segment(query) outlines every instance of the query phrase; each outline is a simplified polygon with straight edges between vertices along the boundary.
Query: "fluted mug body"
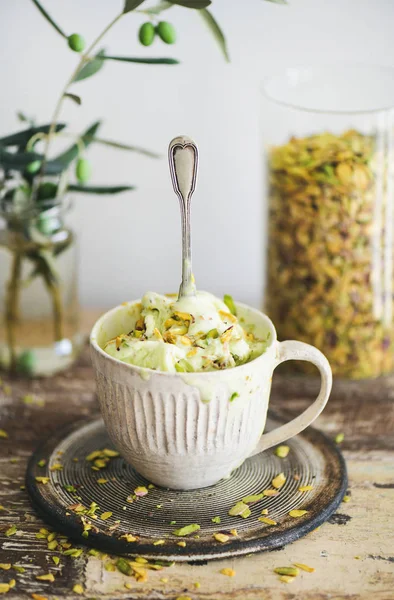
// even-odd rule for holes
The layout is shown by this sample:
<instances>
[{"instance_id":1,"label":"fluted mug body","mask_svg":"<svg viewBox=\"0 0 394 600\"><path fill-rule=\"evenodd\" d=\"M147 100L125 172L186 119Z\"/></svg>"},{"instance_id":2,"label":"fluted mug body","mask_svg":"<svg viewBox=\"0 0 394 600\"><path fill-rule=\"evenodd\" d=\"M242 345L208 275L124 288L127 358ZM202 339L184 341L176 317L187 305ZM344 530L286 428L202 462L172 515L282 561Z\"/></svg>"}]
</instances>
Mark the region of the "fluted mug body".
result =
<instances>
[{"instance_id":1,"label":"fluted mug body","mask_svg":"<svg viewBox=\"0 0 394 600\"><path fill-rule=\"evenodd\" d=\"M258 311L243 305L237 305L238 317L255 326L256 335L268 340L266 352L248 363L237 367L205 373L165 373L124 363L106 354L102 348L108 340L132 328L138 315L138 302L130 302L117 307L103 315L94 326L91 335L91 351L101 412L110 438L123 457L145 478L158 485L175 489L192 489L209 486L226 477L250 455L257 452L263 438L270 438L262 449L281 441L271 436L294 423L289 423L271 433L263 435L266 419L273 371L277 364L294 356L276 340L276 333L270 319ZM319 351L299 342L292 342L317 353L321 365L310 357L299 356L300 359L312 360L321 371L327 368L326 361ZM320 393L320 412L328 397L331 383L327 380ZM305 427L318 413L315 409L313 418L309 415L294 431L283 432L290 437Z\"/></svg>"}]
</instances>

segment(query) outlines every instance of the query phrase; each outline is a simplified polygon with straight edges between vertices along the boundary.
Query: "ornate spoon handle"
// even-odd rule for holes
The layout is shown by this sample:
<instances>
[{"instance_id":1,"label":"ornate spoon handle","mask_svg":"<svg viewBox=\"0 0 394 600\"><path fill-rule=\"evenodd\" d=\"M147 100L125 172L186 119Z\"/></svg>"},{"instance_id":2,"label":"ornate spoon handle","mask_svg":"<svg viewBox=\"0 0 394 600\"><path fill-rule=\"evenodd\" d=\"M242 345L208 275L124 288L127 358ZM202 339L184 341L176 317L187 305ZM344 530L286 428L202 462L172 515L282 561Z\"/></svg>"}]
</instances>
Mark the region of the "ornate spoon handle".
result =
<instances>
[{"instance_id":1,"label":"ornate spoon handle","mask_svg":"<svg viewBox=\"0 0 394 600\"><path fill-rule=\"evenodd\" d=\"M179 298L194 295L196 291L192 273L191 241L190 224L190 208L192 195L195 189L198 165L198 150L195 142L186 136L180 136L175 138L170 142L168 152L170 172L175 193L178 197L180 205L182 225L182 280L179 292Z\"/></svg>"}]
</instances>

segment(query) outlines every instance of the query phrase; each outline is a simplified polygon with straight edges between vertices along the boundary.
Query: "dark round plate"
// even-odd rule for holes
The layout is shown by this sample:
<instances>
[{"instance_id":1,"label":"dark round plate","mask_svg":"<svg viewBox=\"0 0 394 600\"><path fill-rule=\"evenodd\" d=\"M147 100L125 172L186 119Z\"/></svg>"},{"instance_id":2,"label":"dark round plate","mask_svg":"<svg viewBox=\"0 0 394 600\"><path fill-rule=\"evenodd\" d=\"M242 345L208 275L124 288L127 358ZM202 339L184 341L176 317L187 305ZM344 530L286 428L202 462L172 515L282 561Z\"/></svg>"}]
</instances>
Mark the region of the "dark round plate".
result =
<instances>
[{"instance_id":1,"label":"dark round plate","mask_svg":"<svg viewBox=\"0 0 394 600\"><path fill-rule=\"evenodd\" d=\"M325 435L311 427L287 442L290 451L286 459L278 458L272 449L248 459L230 477L209 488L182 492L153 487L148 489L148 494L129 503L127 499L139 485L148 487L149 483L120 457L111 459L105 468L95 471L86 457L94 450L113 447L107 435L101 418L85 423L80 421L53 435L34 453L29 463L26 478L27 489L33 504L54 528L77 540L109 553L118 554L143 555L148 558L183 561L221 558L277 548L300 538L326 521L339 505L345 493L347 485L346 467L340 451ZM286 475L286 482L277 496L264 498L250 506L252 514L247 518L228 516L229 509L246 496L272 488L271 480L282 471ZM90 530L87 538L82 537L82 518L69 507L79 503L88 508L92 502L98 503L97 518L90 520L96 529ZM176 537L172 531L192 523L200 524L201 530L186 537ZM268 509L268 516L278 525L268 525L258 520L263 509ZM266 429L271 429L283 423L278 418L270 415ZM304 516L295 519L288 514L293 509L304 509L308 511ZM218 532L226 534L230 537L224 544L215 540L212 535ZM138 541L129 542L120 537L125 534L133 534ZM312 491L300 492L299 486L313 485ZM104 521L99 517L105 512L112 512L111 517ZM35 477L49 477L48 483L39 483ZM45 468L37 465L43 458L46 462ZM212 522L213 517L220 517L220 524ZM53 470L54 465L61 465L61 470ZM187 542L185 546L178 546L179 541ZM105 479L107 483L98 483L98 479ZM229 533L236 528L237 536Z\"/></svg>"}]
</instances>

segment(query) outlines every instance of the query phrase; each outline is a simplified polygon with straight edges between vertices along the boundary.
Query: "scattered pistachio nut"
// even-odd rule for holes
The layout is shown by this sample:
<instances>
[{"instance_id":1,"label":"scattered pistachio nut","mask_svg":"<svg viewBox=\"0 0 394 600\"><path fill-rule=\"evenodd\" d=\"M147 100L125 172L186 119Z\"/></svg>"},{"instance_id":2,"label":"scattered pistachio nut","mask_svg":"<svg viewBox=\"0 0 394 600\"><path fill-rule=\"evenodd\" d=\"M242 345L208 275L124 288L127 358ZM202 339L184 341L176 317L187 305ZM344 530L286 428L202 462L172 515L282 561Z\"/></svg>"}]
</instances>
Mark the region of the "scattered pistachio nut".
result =
<instances>
[{"instance_id":1,"label":"scattered pistachio nut","mask_svg":"<svg viewBox=\"0 0 394 600\"><path fill-rule=\"evenodd\" d=\"M173 531L173 534L179 537L181 537L189 535L199 530L200 530L200 525L196 524L190 524Z\"/></svg>"},{"instance_id":2,"label":"scattered pistachio nut","mask_svg":"<svg viewBox=\"0 0 394 600\"><path fill-rule=\"evenodd\" d=\"M52 573L49 573L45 574L36 576L36 580L45 581L54 582L55 579L53 574Z\"/></svg>"},{"instance_id":3,"label":"scattered pistachio nut","mask_svg":"<svg viewBox=\"0 0 394 600\"><path fill-rule=\"evenodd\" d=\"M302 517L303 515L307 514L308 511L307 510L297 509L293 509L288 513L291 517L296 518Z\"/></svg>"},{"instance_id":4,"label":"scattered pistachio nut","mask_svg":"<svg viewBox=\"0 0 394 600\"><path fill-rule=\"evenodd\" d=\"M295 579L295 577L287 575L283 575L279 577L279 580L285 583L292 583Z\"/></svg>"},{"instance_id":5,"label":"scattered pistachio nut","mask_svg":"<svg viewBox=\"0 0 394 600\"><path fill-rule=\"evenodd\" d=\"M226 542L230 539L228 535L224 534L219 532L220 533L217 533L213 534L214 539L219 542L221 543L225 543Z\"/></svg>"},{"instance_id":6,"label":"scattered pistachio nut","mask_svg":"<svg viewBox=\"0 0 394 600\"><path fill-rule=\"evenodd\" d=\"M280 474L275 477L272 481L272 484L274 488L279 489L283 486L286 481L286 478L283 472L280 473Z\"/></svg>"},{"instance_id":7,"label":"scattered pistachio nut","mask_svg":"<svg viewBox=\"0 0 394 600\"><path fill-rule=\"evenodd\" d=\"M268 525L277 525L277 522L274 520L267 517L259 517L258 520Z\"/></svg>"},{"instance_id":8,"label":"scattered pistachio nut","mask_svg":"<svg viewBox=\"0 0 394 600\"><path fill-rule=\"evenodd\" d=\"M311 491L313 489L313 485L304 485L306 486L302 486L298 488L298 491L303 492Z\"/></svg>"},{"instance_id":9,"label":"scattered pistachio nut","mask_svg":"<svg viewBox=\"0 0 394 600\"><path fill-rule=\"evenodd\" d=\"M315 568L314 568L302 563L293 563L295 567L296 567L304 571L311 573L315 571Z\"/></svg>"},{"instance_id":10,"label":"scattered pistachio nut","mask_svg":"<svg viewBox=\"0 0 394 600\"><path fill-rule=\"evenodd\" d=\"M231 577L235 576L236 573L235 570L234 570L230 568L224 568L220 570L220 573L227 576Z\"/></svg>"},{"instance_id":11,"label":"scattered pistachio nut","mask_svg":"<svg viewBox=\"0 0 394 600\"><path fill-rule=\"evenodd\" d=\"M295 577L299 574L299 569L296 567L278 567L274 569L274 572L280 575L285 575Z\"/></svg>"},{"instance_id":12,"label":"scattered pistachio nut","mask_svg":"<svg viewBox=\"0 0 394 600\"><path fill-rule=\"evenodd\" d=\"M290 449L290 447L286 445L279 445L275 450L275 455L279 457L280 458L286 458L289 453Z\"/></svg>"},{"instance_id":13,"label":"scattered pistachio nut","mask_svg":"<svg viewBox=\"0 0 394 600\"><path fill-rule=\"evenodd\" d=\"M256 502L260 500L264 497L264 494L262 493L260 494L256 494L247 496L243 498L242 497L242 502L246 504L252 503Z\"/></svg>"},{"instance_id":14,"label":"scattered pistachio nut","mask_svg":"<svg viewBox=\"0 0 394 600\"><path fill-rule=\"evenodd\" d=\"M241 516L242 518L246 518L250 516L251 512L250 508L244 502L240 501L240 502L236 503L233 507L229 509L228 514L231 516Z\"/></svg>"},{"instance_id":15,"label":"scattered pistachio nut","mask_svg":"<svg viewBox=\"0 0 394 600\"><path fill-rule=\"evenodd\" d=\"M17 528L16 525L12 525L5 531L5 535L6 537L10 537L12 536L17 532Z\"/></svg>"}]
</instances>

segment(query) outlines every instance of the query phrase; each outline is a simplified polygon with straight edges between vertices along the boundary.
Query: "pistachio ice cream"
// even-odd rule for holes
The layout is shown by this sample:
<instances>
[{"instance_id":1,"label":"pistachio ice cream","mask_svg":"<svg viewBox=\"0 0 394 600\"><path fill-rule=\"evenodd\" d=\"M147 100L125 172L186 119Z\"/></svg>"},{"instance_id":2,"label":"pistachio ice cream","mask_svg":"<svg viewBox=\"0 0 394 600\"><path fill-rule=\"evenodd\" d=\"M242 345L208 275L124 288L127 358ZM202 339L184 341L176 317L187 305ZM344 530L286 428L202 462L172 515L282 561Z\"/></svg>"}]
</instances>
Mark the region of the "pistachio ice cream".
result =
<instances>
[{"instance_id":1,"label":"pistachio ice cream","mask_svg":"<svg viewBox=\"0 0 394 600\"><path fill-rule=\"evenodd\" d=\"M195 294L178 299L170 295L162 295L152 292L146 293L142 299L139 308L139 314L136 319L132 330L120 334L107 342L104 348L106 353L124 362L138 366L166 372L203 372L231 368L245 363L262 354L267 347L268 339L258 339L253 332L254 326L237 317L235 305L231 296L224 296L224 302L208 292L199 291Z\"/></svg>"}]
</instances>

